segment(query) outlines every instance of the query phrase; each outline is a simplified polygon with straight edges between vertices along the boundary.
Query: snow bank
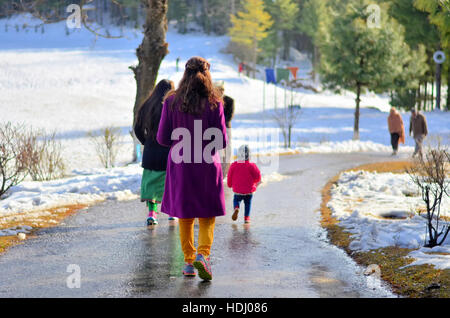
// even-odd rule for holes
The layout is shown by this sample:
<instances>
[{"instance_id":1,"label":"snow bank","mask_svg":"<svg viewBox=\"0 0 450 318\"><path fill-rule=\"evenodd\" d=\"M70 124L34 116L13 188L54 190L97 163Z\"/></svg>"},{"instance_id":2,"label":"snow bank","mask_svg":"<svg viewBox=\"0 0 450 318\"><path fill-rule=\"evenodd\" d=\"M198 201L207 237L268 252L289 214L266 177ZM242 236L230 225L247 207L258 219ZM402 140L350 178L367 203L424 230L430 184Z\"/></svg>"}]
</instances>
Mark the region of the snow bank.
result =
<instances>
[{"instance_id":1,"label":"snow bank","mask_svg":"<svg viewBox=\"0 0 450 318\"><path fill-rule=\"evenodd\" d=\"M351 234L353 240L349 247L355 251L365 251L390 246L418 249L409 255L417 260L412 264L420 264L425 263L432 264L439 268L450 268L450 237L441 247L432 249L422 247L426 239L426 218L416 212L425 207L418 189L412 182L407 174L373 173L360 171L356 172L346 172L341 175L336 185L331 189L332 197L328 204L333 215L339 220L341 225ZM446 197L443 201L440 215L450 217L450 198ZM449 254L426 254L431 252L441 252Z\"/></svg>"},{"instance_id":2,"label":"snow bank","mask_svg":"<svg viewBox=\"0 0 450 318\"><path fill-rule=\"evenodd\" d=\"M142 173L142 168L138 165L131 165L126 167L107 169L94 169L90 171L76 171L75 177L43 182L26 181L10 189L9 196L5 199L0 201L0 216L7 216L12 214L49 209L61 206L79 204L91 204L99 201L108 200L125 200L138 198Z\"/></svg>"}]
</instances>

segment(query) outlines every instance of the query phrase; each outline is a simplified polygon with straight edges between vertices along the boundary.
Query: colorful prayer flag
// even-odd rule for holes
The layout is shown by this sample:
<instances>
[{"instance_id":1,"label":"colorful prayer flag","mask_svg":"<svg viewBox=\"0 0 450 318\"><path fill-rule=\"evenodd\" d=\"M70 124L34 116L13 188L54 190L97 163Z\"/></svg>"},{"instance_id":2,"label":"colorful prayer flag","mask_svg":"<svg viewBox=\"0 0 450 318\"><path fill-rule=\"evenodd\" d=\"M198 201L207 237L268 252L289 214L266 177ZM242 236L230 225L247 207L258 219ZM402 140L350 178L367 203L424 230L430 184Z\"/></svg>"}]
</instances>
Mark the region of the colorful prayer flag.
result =
<instances>
[{"instance_id":1,"label":"colorful prayer flag","mask_svg":"<svg viewBox=\"0 0 450 318\"><path fill-rule=\"evenodd\" d=\"M289 81L289 75L290 73L288 69L281 68L277 68L276 72L277 78L277 82L281 82L283 79L287 84Z\"/></svg>"},{"instance_id":2,"label":"colorful prayer flag","mask_svg":"<svg viewBox=\"0 0 450 318\"><path fill-rule=\"evenodd\" d=\"M272 83L276 84L277 82L275 76L275 74L274 69L268 68L266 70L265 68L266 78L266 82L268 83Z\"/></svg>"},{"instance_id":3,"label":"colorful prayer flag","mask_svg":"<svg viewBox=\"0 0 450 318\"><path fill-rule=\"evenodd\" d=\"M299 69L298 67L288 67L287 70L288 68L291 72L295 80L296 78L297 80L297 73Z\"/></svg>"}]
</instances>

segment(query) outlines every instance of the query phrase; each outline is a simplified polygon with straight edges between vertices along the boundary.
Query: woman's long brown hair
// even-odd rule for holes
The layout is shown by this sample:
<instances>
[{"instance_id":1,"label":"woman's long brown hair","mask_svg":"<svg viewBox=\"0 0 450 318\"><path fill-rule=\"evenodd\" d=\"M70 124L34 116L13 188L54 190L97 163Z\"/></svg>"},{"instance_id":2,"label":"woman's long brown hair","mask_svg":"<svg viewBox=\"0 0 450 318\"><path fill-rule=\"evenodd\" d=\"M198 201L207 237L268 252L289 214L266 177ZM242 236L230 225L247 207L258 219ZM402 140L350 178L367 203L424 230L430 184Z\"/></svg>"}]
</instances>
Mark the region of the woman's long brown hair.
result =
<instances>
[{"instance_id":1,"label":"woman's long brown hair","mask_svg":"<svg viewBox=\"0 0 450 318\"><path fill-rule=\"evenodd\" d=\"M221 93L213 84L209 70L211 65L203 58L199 57L193 57L188 60L185 67L185 71L177 89L171 91L166 95L166 99L171 96L175 96L170 106L173 108L174 106L179 104L180 111L194 115L198 115L202 113L205 107L207 100L212 108L218 107L218 103L222 101Z\"/></svg>"}]
</instances>

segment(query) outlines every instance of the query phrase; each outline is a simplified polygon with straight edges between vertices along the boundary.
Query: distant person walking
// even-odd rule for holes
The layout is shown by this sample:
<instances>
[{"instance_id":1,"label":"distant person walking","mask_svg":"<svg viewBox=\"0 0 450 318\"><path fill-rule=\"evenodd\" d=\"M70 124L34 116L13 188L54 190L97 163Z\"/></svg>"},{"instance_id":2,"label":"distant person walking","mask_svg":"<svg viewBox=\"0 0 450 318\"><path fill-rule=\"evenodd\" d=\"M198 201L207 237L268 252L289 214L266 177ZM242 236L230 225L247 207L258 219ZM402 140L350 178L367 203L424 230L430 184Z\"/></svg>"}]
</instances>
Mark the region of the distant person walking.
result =
<instances>
[{"instance_id":1,"label":"distant person walking","mask_svg":"<svg viewBox=\"0 0 450 318\"><path fill-rule=\"evenodd\" d=\"M392 144L393 151L392 155L396 155L398 153L398 149L399 143L405 144L405 133L404 124L401 115L395 108L396 107L392 107L390 111L390 113L388 117L388 126L389 132L391 136L391 146Z\"/></svg>"},{"instance_id":2,"label":"distant person walking","mask_svg":"<svg viewBox=\"0 0 450 318\"><path fill-rule=\"evenodd\" d=\"M410 136L412 135L415 141L415 150L413 156L419 154L420 158L422 155L423 141L428 134L428 130L426 118L423 114L413 109L411 113L409 132Z\"/></svg>"},{"instance_id":3,"label":"distant person walking","mask_svg":"<svg viewBox=\"0 0 450 318\"><path fill-rule=\"evenodd\" d=\"M227 186L233 189L234 195L233 202L234 212L232 216L232 220L237 220L241 201L244 201L245 210L244 219L244 223L250 223L251 202L252 202L253 195L261 181L261 174L259 169L255 163L250 162L250 150L247 145L243 145L238 150L238 160L232 163L229 170L227 178Z\"/></svg>"},{"instance_id":4,"label":"distant person walking","mask_svg":"<svg viewBox=\"0 0 450 318\"><path fill-rule=\"evenodd\" d=\"M241 62L240 64L239 62L238 71L240 77L242 72L243 74L245 67L245 66L244 62Z\"/></svg>"},{"instance_id":5,"label":"distant person walking","mask_svg":"<svg viewBox=\"0 0 450 318\"><path fill-rule=\"evenodd\" d=\"M223 103L219 91L214 87L209 70L211 65L204 59L200 57L192 57L186 64L184 74L177 89L168 93L164 103L161 120L157 136L157 140L161 145L170 146L164 195L161 208L162 212L179 218L180 239L185 262L183 272L184 276L196 276L194 266L203 280L212 280L212 272L209 257L214 237L215 217L226 215L222 172L218 150L226 147L227 139ZM196 217L199 221L198 244L198 251L194 245L194 222Z\"/></svg>"},{"instance_id":6,"label":"distant person walking","mask_svg":"<svg viewBox=\"0 0 450 318\"><path fill-rule=\"evenodd\" d=\"M167 160L168 160L169 148L161 145L157 143L156 138L162 111L164 97L174 86L172 81L166 80L161 80L141 107L138 113L134 131L137 138L144 146L144 150L142 162L142 166L144 169L141 184L141 201L147 204L149 211L147 219L147 226L158 225L157 216L157 204L162 202L165 184Z\"/></svg>"}]
</instances>

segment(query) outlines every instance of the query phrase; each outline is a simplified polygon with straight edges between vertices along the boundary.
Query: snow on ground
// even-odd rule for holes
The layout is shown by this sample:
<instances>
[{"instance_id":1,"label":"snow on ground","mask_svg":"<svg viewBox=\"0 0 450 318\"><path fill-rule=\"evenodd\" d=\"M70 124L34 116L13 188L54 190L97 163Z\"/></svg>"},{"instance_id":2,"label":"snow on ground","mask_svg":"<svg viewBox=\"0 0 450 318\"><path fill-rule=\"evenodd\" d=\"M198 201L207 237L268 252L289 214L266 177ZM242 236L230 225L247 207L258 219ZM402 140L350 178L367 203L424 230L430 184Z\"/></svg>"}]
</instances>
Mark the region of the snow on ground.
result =
<instances>
[{"instance_id":1,"label":"snow on ground","mask_svg":"<svg viewBox=\"0 0 450 318\"><path fill-rule=\"evenodd\" d=\"M13 188L9 196L0 201L0 215L2 219L6 219L11 216L16 217L17 212L24 213L29 213L34 212L33 217L38 217L40 213L44 215L48 213L47 210L62 206L81 204L91 204L106 200L126 200L139 198L139 192L142 172L142 168L137 164L125 167L108 169L92 169L88 171L76 171L77 176L73 177L44 182L40 182L26 181ZM4 231L0 231L0 236L5 235L10 235L14 229L9 229Z\"/></svg>"},{"instance_id":2,"label":"snow on ground","mask_svg":"<svg viewBox=\"0 0 450 318\"><path fill-rule=\"evenodd\" d=\"M25 182L11 190L11 195L0 203L0 214L15 212L74 202L90 202L98 199L124 195L132 198L137 192L136 186L140 173L138 166L118 168L107 171L102 170L93 145L87 136L87 132L97 132L109 126L120 127L122 136L121 146L117 161L119 166L125 166L132 158L132 142L130 134L135 93L135 81L129 66L138 63L134 53L142 39L142 34L135 30L123 30L124 37L120 39L97 39L85 29L67 30L64 23L51 24L36 28L21 28L25 24L35 26L37 21L25 16L0 21L0 98L1 122L9 121L57 132L57 137L62 143L67 168L68 178L47 183ZM292 94L292 103L302 105L302 115L293 130L292 149L284 150L280 132L273 119L273 107L283 107L291 98L291 93L284 90L281 86L265 85L263 81L242 76L237 73L237 64L230 55L222 53L228 42L228 37L207 36L201 33L182 35L170 28L167 37L170 52L161 65L159 78L169 78L177 84L182 75L183 65L190 56L201 55L211 62L213 80L224 82L226 93L236 100L236 113L233 123L233 149L247 142L255 153L276 154L280 152L317 152L390 151L386 120L389 105L386 97L370 94L362 96L362 106L371 107L361 109L361 141L352 141L354 93L339 95L329 92L315 94L309 91L299 90ZM431 113L427 114L431 134L450 135L450 114ZM309 60L298 61L300 68L299 77L305 78L310 70ZM409 138L401 151L410 152L413 141ZM277 181L276 170L266 176L268 182ZM119 180L115 188L107 183L110 178ZM177 72L175 61L179 56L181 69ZM118 34L119 30L111 28L109 33ZM91 176L79 172L91 170ZM408 120L408 115L404 114L405 124ZM265 103L263 103L263 90L265 90Z\"/></svg>"},{"instance_id":3,"label":"snow on ground","mask_svg":"<svg viewBox=\"0 0 450 318\"><path fill-rule=\"evenodd\" d=\"M129 66L137 63L134 52L141 40L140 32L132 30L126 30L122 39L95 39L93 35L84 29L72 31L67 36L64 22L56 24L44 25L45 33L31 29L20 29L23 24L33 25L36 21L21 17L8 20L0 20L0 103L2 110L2 121L22 122L37 128L45 128L49 132L56 130L64 146L68 170L100 167L94 148L85 134L110 126L121 127L123 138L118 160L121 165L131 161L132 141L129 134L135 94L135 81ZM263 106L263 81L237 75L237 65L230 55L221 53L228 42L228 38L196 34L182 35L171 29L167 35L170 53L163 61L158 78L169 78L177 84L182 75L182 67L189 56L200 55L206 57L212 64L212 76L215 81L224 81L226 93L236 100L236 116L233 123L234 137L236 147L245 142L245 137L257 132L256 147L263 152L286 151L280 148L282 139L270 111L275 105L275 93L278 107L284 106L285 100L290 101L292 96L280 86L266 85L266 102ZM386 113L377 111L389 109L388 98L368 94L362 98L362 105L375 107L375 109L363 109L361 117L361 142L348 142L352 138L354 94L337 95L330 92L315 94L309 91L300 90L293 93L292 102L303 106L303 113L293 131L293 148L306 152L358 151L388 149L389 137L386 131ZM449 125L434 124L434 119L440 116L430 116L430 131L450 134ZM300 77L306 77L310 69L309 61L299 61ZM274 129L272 142L264 147L260 141L267 138L266 128ZM176 71L176 57L181 58L180 71ZM264 109L266 109L264 126L261 119ZM447 113L444 118L448 124L450 119ZM20 26L19 31L15 31L15 25ZM407 144L412 146L412 139ZM5 25L9 26L6 33Z\"/></svg>"},{"instance_id":4,"label":"snow on ground","mask_svg":"<svg viewBox=\"0 0 450 318\"><path fill-rule=\"evenodd\" d=\"M370 151L375 152L392 152L387 125L387 114L377 109L367 108L361 109L360 126L360 141L352 141L354 110L346 108L319 107L302 108L300 116L292 131L292 151L307 153L325 153ZM237 148L246 142L255 152L264 153L273 152L271 153L287 152L283 147L283 139L279 132L277 124L272 120L274 111L270 110L263 113L240 114L236 116L232 123L233 148ZM436 136L442 136L444 143L450 143L450 113L436 112L428 112L426 115L429 127L430 137L426 139L426 143L434 140ZM400 146L399 153L409 153L413 151L415 142L412 137L407 136L405 145ZM405 124L406 134L408 134L409 122L409 114L404 112L402 116ZM272 142L267 142L271 138Z\"/></svg>"},{"instance_id":5,"label":"snow on ground","mask_svg":"<svg viewBox=\"0 0 450 318\"><path fill-rule=\"evenodd\" d=\"M432 264L437 268L450 268L450 237L445 241L443 246L432 248L422 248L426 239L426 220L424 214L420 215L417 211L424 211L425 206L418 188L412 182L407 174L377 173L371 173L363 171L342 173L337 183L331 190L332 197L328 204L333 214L347 231L352 234L352 242L349 248L355 251L365 251L390 246L417 249L409 255L417 260L410 265L416 265L425 263ZM447 195L443 200L441 207L441 216L450 217L450 199ZM440 254L428 254L430 253L442 253Z\"/></svg>"}]
</instances>

